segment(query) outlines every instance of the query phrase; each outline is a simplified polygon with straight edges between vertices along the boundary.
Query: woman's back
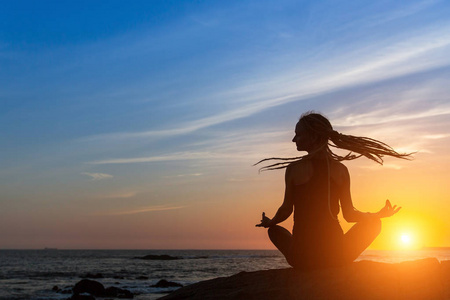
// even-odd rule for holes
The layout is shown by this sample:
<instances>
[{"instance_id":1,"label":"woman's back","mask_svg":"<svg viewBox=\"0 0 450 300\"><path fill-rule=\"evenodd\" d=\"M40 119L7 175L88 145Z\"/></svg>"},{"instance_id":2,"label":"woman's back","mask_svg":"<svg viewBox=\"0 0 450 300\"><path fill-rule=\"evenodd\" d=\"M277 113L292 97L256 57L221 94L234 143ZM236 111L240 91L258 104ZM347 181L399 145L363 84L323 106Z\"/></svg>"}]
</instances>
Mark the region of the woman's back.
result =
<instances>
[{"instance_id":1,"label":"woman's back","mask_svg":"<svg viewBox=\"0 0 450 300\"><path fill-rule=\"evenodd\" d=\"M321 158L312 158L306 160L300 164L292 166L291 174L294 193L294 217L293 240L292 251L297 260L296 264L309 264L316 265L324 263L328 265L334 265L341 259L343 232L337 220L337 215L339 212L339 198L341 186L337 183L343 181L339 176L339 169L344 166L337 162L327 162L327 159ZM330 183L330 198L328 198L328 183ZM303 245L311 245L307 249Z\"/></svg>"}]
</instances>

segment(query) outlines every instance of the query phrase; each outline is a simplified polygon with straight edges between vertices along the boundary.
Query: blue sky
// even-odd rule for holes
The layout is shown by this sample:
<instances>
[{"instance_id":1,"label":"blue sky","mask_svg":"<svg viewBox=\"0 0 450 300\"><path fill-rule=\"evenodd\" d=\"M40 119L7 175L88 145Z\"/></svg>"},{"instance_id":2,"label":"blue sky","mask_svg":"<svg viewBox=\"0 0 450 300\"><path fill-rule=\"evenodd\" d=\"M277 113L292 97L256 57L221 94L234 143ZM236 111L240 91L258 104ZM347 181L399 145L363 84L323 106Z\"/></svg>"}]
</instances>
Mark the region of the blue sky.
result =
<instances>
[{"instance_id":1,"label":"blue sky","mask_svg":"<svg viewBox=\"0 0 450 300\"><path fill-rule=\"evenodd\" d=\"M196 200L213 197L201 189L210 185L214 195L233 189L249 194L253 187L248 182L268 180L269 184L280 180L272 175L254 178L256 171L251 164L267 156L298 155L289 143L295 123L301 113L312 109L324 112L339 130L360 135L374 135L400 149L435 153L434 157L446 158L442 144L447 143L450 108L448 80L450 76L450 5L445 1L134 1L130 3L121 1L3 1L0 5L0 110L1 184L0 204L5 227L13 227L37 211L41 212L34 224L51 242L51 229L64 221L54 219L56 215L74 214L85 217L85 200L96 214L126 214L172 210L182 214L183 207L195 207ZM8 234L0 232L0 247L41 246L35 243L7 242ZM31 234L25 227L17 231L25 237ZM221 180L229 181L226 188L216 182ZM188 197L180 196L183 189L187 190ZM49 221L48 228L42 225L44 219ZM113 199L105 204L99 198ZM76 247L76 243L60 243Z\"/></svg>"}]
</instances>

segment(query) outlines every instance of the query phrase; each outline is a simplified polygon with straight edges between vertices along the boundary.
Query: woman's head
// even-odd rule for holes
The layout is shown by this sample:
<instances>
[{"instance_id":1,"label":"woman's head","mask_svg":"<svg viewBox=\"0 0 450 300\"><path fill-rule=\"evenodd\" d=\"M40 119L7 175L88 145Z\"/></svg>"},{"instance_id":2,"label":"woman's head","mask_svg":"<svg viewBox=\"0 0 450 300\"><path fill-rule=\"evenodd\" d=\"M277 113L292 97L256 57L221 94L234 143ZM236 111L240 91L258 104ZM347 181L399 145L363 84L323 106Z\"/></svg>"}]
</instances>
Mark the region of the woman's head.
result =
<instances>
[{"instance_id":1,"label":"woman's head","mask_svg":"<svg viewBox=\"0 0 450 300\"><path fill-rule=\"evenodd\" d=\"M333 129L328 119L322 115L318 113L312 112L308 112L301 115L300 119L296 125L295 131L295 135L292 141L296 144L297 150L310 152L324 148L327 144L331 134L333 133Z\"/></svg>"}]
</instances>

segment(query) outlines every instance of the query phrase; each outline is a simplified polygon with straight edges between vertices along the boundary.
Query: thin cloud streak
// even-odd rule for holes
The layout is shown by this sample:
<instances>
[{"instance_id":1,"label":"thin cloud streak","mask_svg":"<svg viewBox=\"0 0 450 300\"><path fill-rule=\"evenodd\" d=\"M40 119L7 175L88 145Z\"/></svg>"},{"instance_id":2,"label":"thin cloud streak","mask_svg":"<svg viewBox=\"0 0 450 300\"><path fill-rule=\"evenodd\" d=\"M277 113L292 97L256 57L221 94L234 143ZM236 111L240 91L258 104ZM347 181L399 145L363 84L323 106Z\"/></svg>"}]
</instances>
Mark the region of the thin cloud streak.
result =
<instances>
[{"instance_id":1,"label":"thin cloud streak","mask_svg":"<svg viewBox=\"0 0 450 300\"><path fill-rule=\"evenodd\" d=\"M174 161L190 160L207 159L212 159L235 158L244 158L240 155L234 155L222 153L204 152L178 152L170 155L158 156L153 156L133 158L123 158L103 160L88 162L86 163L95 165L108 164L118 164L141 163L159 162Z\"/></svg>"},{"instance_id":2,"label":"thin cloud streak","mask_svg":"<svg viewBox=\"0 0 450 300\"><path fill-rule=\"evenodd\" d=\"M406 17L416 14L428 8L437 3L441 2L443 1L435 0L427 0L417 3L413 3L409 7L405 9L401 9L394 11L390 14L378 16L375 16L369 19L369 23L372 23L369 25L376 25L388 22ZM371 22L370 20L375 20Z\"/></svg>"},{"instance_id":3,"label":"thin cloud streak","mask_svg":"<svg viewBox=\"0 0 450 300\"><path fill-rule=\"evenodd\" d=\"M100 180L111 178L113 178L113 176L109 174L101 173L93 173L83 172L82 175L85 175L91 177L91 179L95 181Z\"/></svg>"},{"instance_id":4,"label":"thin cloud streak","mask_svg":"<svg viewBox=\"0 0 450 300\"><path fill-rule=\"evenodd\" d=\"M209 139L199 144L193 144L188 146L199 148L200 147L207 151L202 151L198 152L190 151L172 153L167 155L155 155L142 157L128 158L121 158L109 159L86 162L88 164L100 165L105 164L124 164L162 162L174 161L195 160L235 159L244 160L259 160L261 153L261 147L268 151L273 148L278 149L281 142L284 145L290 141L291 135L293 135L293 128L291 132L287 133L286 131L254 132L247 130L236 131L232 133L227 132L223 132L219 134L215 134L216 138L213 140ZM201 173L194 173L192 174L182 174L176 176L201 176ZM289 137L285 140L283 136Z\"/></svg>"},{"instance_id":5,"label":"thin cloud streak","mask_svg":"<svg viewBox=\"0 0 450 300\"><path fill-rule=\"evenodd\" d=\"M423 138L428 139L436 140L437 139L442 139L450 137L450 134L436 134L432 135L427 135L423 136Z\"/></svg>"},{"instance_id":6,"label":"thin cloud streak","mask_svg":"<svg viewBox=\"0 0 450 300\"><path fill-rule=\"evenodd\" d=\"M137 192L125 192L123 193L110 194L96 196L99 198L106 199L116 198L119 199L131 198L137 195Z\"/></svg>"},{"instance_id":7,"label":"thin cloud streak","mask_svg":"<svg viewBox=\"0 0 450 300\"><path fill-rule=\"evenodd\" d=\"M434 117L450 114L450 105L445 105L447 106L436 108L431 108L427 111L413 112L407 112L400 114L392 114L392 108L390 107L383 109L376 110L366 113L344 117L334 119L335 126L353 126L372 125L376 125L385 123L411 120L423 118Z\"/></svg>"},{"instance_id":8,"label":"thin cloud streak","mask_svg":"<svg viewBox=\"0 0 450 300\"><path fill-rule=\"evenodd\" d=\"M133 210L132 210L113 212L100 213L96 215L100 215L111 216L130 215L144 213L150 212L161 211L172 210L184 208L186 206L174 206L160 205L158 206L154 206L141 208Z\"/></svg>"},{"instance_id":9,"label":"thin cloud streak","mask_svg":"<svg viewBox=\"0 0 450 300\"><path fill-rule=\"evenodd\" d=\"M383 164L382 166L377 164L376 165L372 164L373 165L361 166L360 168L376 171L381 171L384 169L388 169L399 170L403 169L403 167L399 165L393 164Z\"/></svg>"},{"instance_id":10,"label":"thin cloud streak","mask_svg":"<svg viewBox=\"0 0 450 300\"><path fill-rule=\"evenodd\" d=\"M164 178L176 178L193 177L198 177L203 175L203 173L193 173L189 174L179 174L171 176L164 176Z\"/></svg>"}]
</instances>

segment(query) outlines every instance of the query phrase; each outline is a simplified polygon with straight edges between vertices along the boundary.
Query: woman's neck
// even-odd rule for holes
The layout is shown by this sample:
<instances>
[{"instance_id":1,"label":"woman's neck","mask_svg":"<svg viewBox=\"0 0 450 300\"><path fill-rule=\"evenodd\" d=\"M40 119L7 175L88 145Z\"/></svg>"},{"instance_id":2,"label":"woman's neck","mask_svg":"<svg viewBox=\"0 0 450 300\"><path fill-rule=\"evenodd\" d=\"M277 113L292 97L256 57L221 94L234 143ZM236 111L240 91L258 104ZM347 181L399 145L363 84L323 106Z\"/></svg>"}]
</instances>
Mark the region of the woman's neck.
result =
<instances>
[{"instance_id":1,"label":"woman's neck","mask_svg":"<svg viewBox=\"0 0 450 300\"><path fill-rule=\"evenodd\" d=\"M317 151L309 151L308 154L311 158L320 159L326 159L328 155L328 154L325 148Z\"/></svg>"}]
</instances>

